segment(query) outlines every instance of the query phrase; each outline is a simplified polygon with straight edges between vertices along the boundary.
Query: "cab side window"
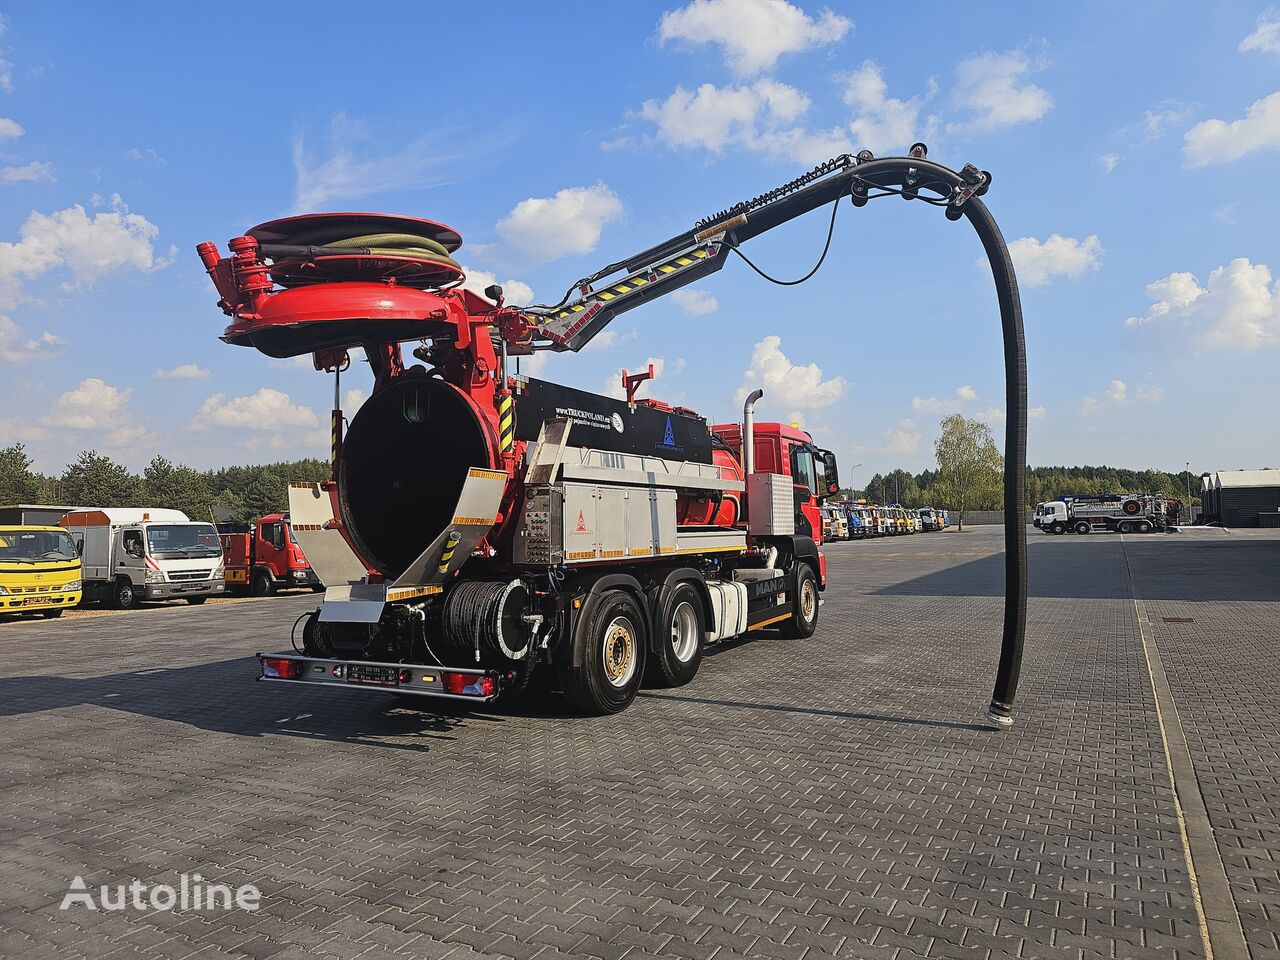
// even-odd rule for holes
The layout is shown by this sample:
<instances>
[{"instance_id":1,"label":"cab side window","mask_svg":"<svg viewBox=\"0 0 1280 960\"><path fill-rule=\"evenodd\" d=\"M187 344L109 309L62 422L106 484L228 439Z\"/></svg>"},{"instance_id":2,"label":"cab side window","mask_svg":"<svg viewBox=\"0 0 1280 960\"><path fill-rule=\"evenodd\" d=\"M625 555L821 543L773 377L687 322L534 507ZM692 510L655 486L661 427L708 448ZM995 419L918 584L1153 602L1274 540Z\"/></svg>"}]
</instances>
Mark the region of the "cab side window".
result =
<instances>
[{"instance_id":1,"label":"cab side window","mask_svg":"<svg viewBox=\"0 0 1280 960\"><path fill-rule=\"evenodd\" d=\"M797 444L791 447L791 469L793 484L807 487L811 492L815 492L819 489L816 484L814 461L812 455L804 446Z\"/></svg>"},{"instance_id":2,"label":"cab side window","mask_svg":"<svg viewBox=\"0 0 1280 960\"><path fill-rule=\"evenodd\" d=\"M136 558L141 558L143 555L143 547L141 531L125 531L123 538L123 545L126 553L130 556Z\"/></svg>"}]
</instances>

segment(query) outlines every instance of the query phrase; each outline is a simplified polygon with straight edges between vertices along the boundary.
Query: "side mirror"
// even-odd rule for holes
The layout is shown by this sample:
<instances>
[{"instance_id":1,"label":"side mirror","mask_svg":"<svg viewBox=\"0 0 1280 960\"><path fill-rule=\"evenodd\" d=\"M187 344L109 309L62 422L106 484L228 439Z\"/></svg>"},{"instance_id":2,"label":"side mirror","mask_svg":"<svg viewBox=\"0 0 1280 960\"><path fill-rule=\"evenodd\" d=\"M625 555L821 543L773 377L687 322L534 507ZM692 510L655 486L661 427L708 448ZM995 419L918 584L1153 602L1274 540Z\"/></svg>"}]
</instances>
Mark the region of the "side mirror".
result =
<instances>
[{"instance_id":1,"label":"side mirror","mask_svg":"<svg viewBox=\"0 0 1280 960\"><path fill-rule=\"evenodd\" d=\"M84 544L82 540L75 543L77 556L83 557Z\"/></svg>"}]
</instances>

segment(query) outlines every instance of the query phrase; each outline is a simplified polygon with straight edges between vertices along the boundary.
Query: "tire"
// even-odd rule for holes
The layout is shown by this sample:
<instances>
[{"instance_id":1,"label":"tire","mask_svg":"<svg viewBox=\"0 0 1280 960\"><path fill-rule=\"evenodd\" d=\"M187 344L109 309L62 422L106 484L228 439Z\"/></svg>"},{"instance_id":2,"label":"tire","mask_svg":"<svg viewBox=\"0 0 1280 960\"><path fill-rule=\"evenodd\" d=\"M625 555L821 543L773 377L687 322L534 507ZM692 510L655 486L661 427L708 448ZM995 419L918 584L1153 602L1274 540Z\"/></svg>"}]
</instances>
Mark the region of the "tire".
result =
<instances>
[{"instance_id":1,"label":"tire","mask_svg":"<svg viewBox=\"0 0 1280 960\"><path fill-rule=\"evenodd\" d=\"M1132 500L1122 503L1122 510L1125 514L1132 515L1136 514L1140 511L1141 507L1138 501Z\"/></svg>"},{"instance_id":2,"label":"tire","mask_svg":"<svg viewBox=\"0 0 1280 960\"><path fill-rule=\"evenodd\" d=\"M1062 535L1066 532L1066 528L1065 524L1059 521L1052 524L1051 531L1053 535Z\"/></svg>"},{"instance_id":3,"label":"tire","mask_svg":"<svg viewBox=\"0 0 1280 960\"><path fill-rule=\"evenodd\" d=\"M1146 521L1140 521L1137 526L1137 533L1146 533L1150 532L1153 525Z\"/></svg>"},{"instance_id":4,"label":"tire","mask_svg":"<svg viewBox=\"0 0 1280 960\"><path fill-rule=\"evenodd\" d=\"M595 596L575 626L568 664L562 678L563 693L572 705L587 715L604 715L617 713L625 709L635 697L645 673L645 663L648 646L648 622L645 613L630 593L619 589L608 589Z\"/></svg>"},{"instance_id":5,"label":"tire","mask_svg":"<svg viewBox=\"0 0 1280 960\"><path fill-rule=\"evenodd\" d=\"M270 574L266 570L260 569L253 573L251 589L252 596L263 597L271 595L276 592L276 585Z\"/></svg>"},{"instance_id":6,"label":"tire","mask_svg":"<svg viewBox=\"0 0 1280 960\"><path fill-rule=\"evenodd\" d=\"M126 576L115 582L112 589L111 598L112 605L115 609L126 610L135 608L139 602L137 592L132 583Z\"/></svg>"},{"instance_id":7,"label":"tire","mask_svg":"<svg viewBox=\"0 0 1280 960\"><path fill-rule=\"evenodd\" d=\"M1075 533L1083 535L1090 533L1092 528L1090 524L1086 521L1079 521L1074 526Z\"/></svg>"},{"instance_id":8,"label":"tire","mask_svg":"<svg viewBox=\"0 0 1280 960\"><path fill-rule=\"evenodd\" d=\"M208 598L203 596L193 597L186 598L186 602L190 605L200 605L205 603Z\"/></svg>"},{"instance_id":9,"label":"tire","mask_svg":"<svg viewBox=\"0 0 1280 960\"><path fill-rule=\"evenodd\" d=\"M64 611L63 607L58 609L54 609L41 611L41 615L46 619L55 619L61 617Z\"/></svg>"},{"instance_id":10,"label":"tire","mask_svg":"<svg viewBox=\"0 0 1280 960\"><path fill-rule=\"evenodd\" d=\"M818 594L818 581L813 569L806 563L799 563L795 575L795 588L793 598L794 611L791 616L781 624L780 631L785 638L792 639L804 639L812 636L816 629L819 609Z\"/></svg>"},{"instance_id":11,"label":"tire","mask_svg":"<svg viewBox=\"0 0 1280 960\"><path fill-rule=\"evenodd\" d=\"M1133 526L1130 521L1121 521L1118 525L1118 531L1122 534L1127 534L1132 532Z\"/></svg>"},{"instance_id":12,"label":"tire","mask_svg":"<svg viewBox=\"0 0 1280 960\"><path fill-rule=\"evenodd\" d=\"M704 612L700 592L692 582L686 580L674 585L663 599L655 622L654 641L648 668L649 679L656 684L667 687L679 687L691 682L697 674L703 654L706 630Z\"/></svg>"}]
</instances>

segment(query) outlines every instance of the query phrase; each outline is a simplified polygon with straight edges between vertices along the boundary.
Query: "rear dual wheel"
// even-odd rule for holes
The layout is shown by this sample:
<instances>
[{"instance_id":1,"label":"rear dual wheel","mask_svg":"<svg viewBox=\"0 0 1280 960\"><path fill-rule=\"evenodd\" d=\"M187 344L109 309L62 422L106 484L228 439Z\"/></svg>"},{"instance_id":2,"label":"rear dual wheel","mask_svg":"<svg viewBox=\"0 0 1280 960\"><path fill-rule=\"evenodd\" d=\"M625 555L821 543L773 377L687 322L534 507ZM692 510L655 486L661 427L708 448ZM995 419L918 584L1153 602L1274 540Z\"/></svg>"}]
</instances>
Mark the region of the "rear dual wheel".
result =
<instances>
[{"instance_id":1,"label":"rear dual wheel","mask_svg":"<svg viewBox=\"0 0 1280 960\"><path fill-rule=\"evenodd\" d=\"M656 623L656 635L649 667L650 678L656 683L669 687L682 686L692 681L697 674L703 654L706 629L701 595L692 582L686 581L675 584L667 593L661 604Z\"/></svg>"},{"instance_id":2,"label":"rear dual wheel","mask_svg":"<svg viewBox=\"0 0 1280 960\"><path fill-rule=\"evenodd\" d=\"M1074 529L1077 534L1087 534L1091 532L1091 525L1085 521L1080 521L1075 524Z\"/></svg>"},{"instance_id":3,"label":"rear dual wheel","mask_svg":"<svg viewBox=\"0 0 1280 960\"><path fill-rule=\"evenodd\" d=\"M610 588L594 596L575 626L570 653L562 679L564 695L575 707L587 714L602 715L620 712L634 699L644 675L648 638L645 614L633 596L624 590Z\"/></svg>"}]
</instances>

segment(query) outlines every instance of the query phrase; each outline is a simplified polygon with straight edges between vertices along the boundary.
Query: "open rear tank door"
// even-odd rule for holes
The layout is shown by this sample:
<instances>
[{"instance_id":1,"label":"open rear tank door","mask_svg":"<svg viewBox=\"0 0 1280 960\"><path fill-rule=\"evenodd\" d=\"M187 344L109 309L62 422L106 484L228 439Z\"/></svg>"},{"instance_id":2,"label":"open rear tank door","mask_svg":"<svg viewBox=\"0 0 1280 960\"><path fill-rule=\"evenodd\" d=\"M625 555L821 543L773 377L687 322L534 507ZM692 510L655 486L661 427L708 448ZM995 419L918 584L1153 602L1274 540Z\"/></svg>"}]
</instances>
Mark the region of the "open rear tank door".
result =
<instances>
[{"instance_id":1,"label":"open rear tank door","mask_svg":"<svg viewBox=\"0 0 1280 960\"><path fill-rule=\"evenodd\" d=\"M367 575L366 566L356 555L334 522L334 508L329 492L323 483L292 482L288 491L291 522L294 535L320 581L328 588L362 581Z\"/></svg>"}]
</instances>

